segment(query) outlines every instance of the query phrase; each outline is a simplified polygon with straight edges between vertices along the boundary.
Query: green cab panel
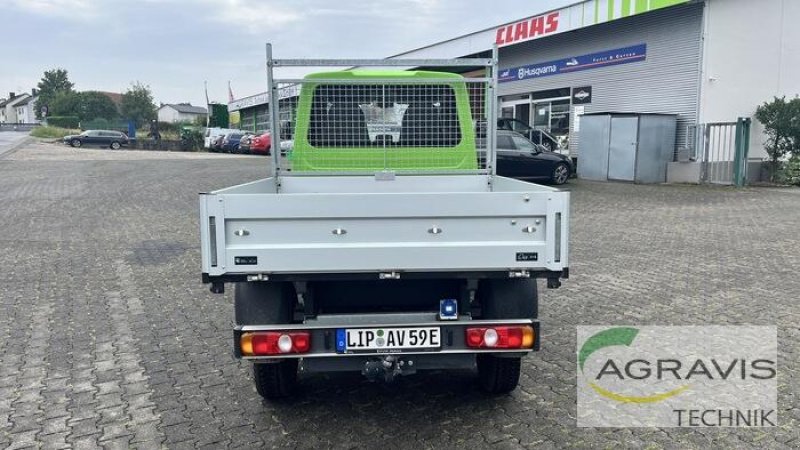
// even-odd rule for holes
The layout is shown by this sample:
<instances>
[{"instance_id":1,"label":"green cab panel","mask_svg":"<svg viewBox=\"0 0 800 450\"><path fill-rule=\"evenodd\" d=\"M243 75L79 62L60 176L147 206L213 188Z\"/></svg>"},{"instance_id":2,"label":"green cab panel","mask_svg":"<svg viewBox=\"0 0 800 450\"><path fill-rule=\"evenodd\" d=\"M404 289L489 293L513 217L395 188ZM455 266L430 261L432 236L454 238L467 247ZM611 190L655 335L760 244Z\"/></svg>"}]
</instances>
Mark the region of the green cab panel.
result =
<instances>
[{"instance_id":1,"label":"green cab panel","mask_svg":"<svg viewBox=\"0 0 800 450\"><path fill-rule=\"evenodd\" d=\"M474 170L478 167L474 127L467 86L462 75L429 71L395 71L350 70L318 73L306 76L298 100L293 150L290 155L292 170L296 172L331 171L378 171L382 170L421 171ZM374 82L345 83L355 79ZM343 80L342 85L330 80ZM415 84L414 79L426 80ZM325 80L318 83L312 80Z\"/></svg>"}]
</instances>

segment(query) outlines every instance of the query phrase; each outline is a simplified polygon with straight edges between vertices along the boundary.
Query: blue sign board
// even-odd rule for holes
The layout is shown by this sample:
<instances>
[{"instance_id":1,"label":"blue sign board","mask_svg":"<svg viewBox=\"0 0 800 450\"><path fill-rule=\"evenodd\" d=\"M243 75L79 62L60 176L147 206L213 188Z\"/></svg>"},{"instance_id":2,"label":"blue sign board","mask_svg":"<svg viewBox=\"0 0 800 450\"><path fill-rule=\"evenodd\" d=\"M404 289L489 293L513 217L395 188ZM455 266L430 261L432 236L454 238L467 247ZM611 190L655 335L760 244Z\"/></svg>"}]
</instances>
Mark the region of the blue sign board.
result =
<instances>
[{"instance_id":1,"label":"blue sign board","mask_svg":"<svg viewBox=\"0 0 800 450\"><path fill-rule=\"evenodd\" d=\"M647 44L638 45L579 56L553 61L505 69L501 70L499 74L499 82L509 82L587 70L616 65L642 61L646 60Z\"/></svg>"}]
</instances>

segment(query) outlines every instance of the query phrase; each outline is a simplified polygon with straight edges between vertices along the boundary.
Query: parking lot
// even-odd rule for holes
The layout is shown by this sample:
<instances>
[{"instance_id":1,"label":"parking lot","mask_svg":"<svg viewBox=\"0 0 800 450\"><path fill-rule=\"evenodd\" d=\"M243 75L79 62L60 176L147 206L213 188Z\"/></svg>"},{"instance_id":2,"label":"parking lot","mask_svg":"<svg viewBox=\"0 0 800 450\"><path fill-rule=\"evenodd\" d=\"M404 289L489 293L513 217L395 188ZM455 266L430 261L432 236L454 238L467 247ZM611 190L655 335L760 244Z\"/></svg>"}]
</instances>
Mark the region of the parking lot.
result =
<instances>
[{"instance_id":1,"label":"parking lot","mask_svg":"<svg viewBox=\"0 0 800 450\"><path fill-rule=\"evenodd\" d=\"M232 291L213 296L200 281L196 193L254 180L267 174L267 158L219 155L72 149L63 146L34 143L0 159L0 283L0 447L216 448L270 446L372 448L590 447L679 448L786 448L800 446L800 334L798 225L800 221L800 189L643 186L572 181L571 277L560 290L541 290L542 351L525 360L520 388L508 396L492 397L479 393L469 372L420 374L389 385L371 384L358 375L316 375L303 379L304 393L293 403L265 404L254 391L249 365L231 357ZM576 427L576 325L659 325L746 324L779 326L779 427L770 429L585 429Z\"/></svg>"}]
</instances>

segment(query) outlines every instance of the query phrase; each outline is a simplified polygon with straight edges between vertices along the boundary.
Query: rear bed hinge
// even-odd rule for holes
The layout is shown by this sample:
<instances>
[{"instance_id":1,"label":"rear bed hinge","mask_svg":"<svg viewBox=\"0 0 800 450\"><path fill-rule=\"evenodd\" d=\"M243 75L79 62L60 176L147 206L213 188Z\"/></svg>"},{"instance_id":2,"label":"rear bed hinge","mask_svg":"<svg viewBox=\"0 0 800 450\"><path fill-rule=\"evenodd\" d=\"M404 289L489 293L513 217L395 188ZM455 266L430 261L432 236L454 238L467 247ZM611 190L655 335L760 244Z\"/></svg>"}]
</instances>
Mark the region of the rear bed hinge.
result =
<instances>
[{"instance_id":1,"label":"rear bed hinge","mask_svg":"<svg viewBox=\"0 0 800 450\"><path fill-rule=\"evenodd\" d=\"M396 279L400 279L400 273L398 272L392 271L390 272L385 272L379 273L379 279L381 280Z\"/></svg>"},{"instance_id":2,"label":"rear bed hinge","mask_svg":"<svg viewBox=\"0 0 800 450\"><path fill-rule=\"evenodd\" d=\"M510 278L530 278L530 272L527 270L519 270L515 271L511 270L513 271L509 271L508 276Z\"/></svg>"}]
</instances>

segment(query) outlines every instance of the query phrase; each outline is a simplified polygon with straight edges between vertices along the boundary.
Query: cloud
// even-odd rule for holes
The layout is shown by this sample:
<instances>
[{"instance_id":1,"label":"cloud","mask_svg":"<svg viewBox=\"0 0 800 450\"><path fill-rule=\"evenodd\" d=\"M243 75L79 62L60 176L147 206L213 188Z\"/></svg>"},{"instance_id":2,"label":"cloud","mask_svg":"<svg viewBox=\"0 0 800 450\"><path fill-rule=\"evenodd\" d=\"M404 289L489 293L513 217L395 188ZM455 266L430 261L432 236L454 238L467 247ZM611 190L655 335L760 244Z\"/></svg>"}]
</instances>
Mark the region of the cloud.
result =
<instances>
[{"instance_id":1,"label":"cloud","mask_svg":"<svg viewBox=\"0 0 800 450\"><path fill-rule=\"evenodd\" d=\"M101 9L99 4L94 0L11 0L12 7L24 11L41 15L62 17L66 17L78 20L84 20L93 18L99 15Z\"/></svg>"},{"instance_id":2,"label":"cloud","mask_svg":"<svg viewBox=\"0 0 800 450\"><path fill-rule=\"evenodd\" d=\"M268 3L254 0L205 0L211 8L209 14L213 21L235 27L249 34L263 34L264 31L277 29L298 21L303 18L299 6L283 5L273 2Z\"/></svg>"}]
</instances>

